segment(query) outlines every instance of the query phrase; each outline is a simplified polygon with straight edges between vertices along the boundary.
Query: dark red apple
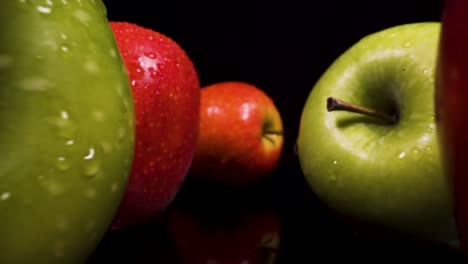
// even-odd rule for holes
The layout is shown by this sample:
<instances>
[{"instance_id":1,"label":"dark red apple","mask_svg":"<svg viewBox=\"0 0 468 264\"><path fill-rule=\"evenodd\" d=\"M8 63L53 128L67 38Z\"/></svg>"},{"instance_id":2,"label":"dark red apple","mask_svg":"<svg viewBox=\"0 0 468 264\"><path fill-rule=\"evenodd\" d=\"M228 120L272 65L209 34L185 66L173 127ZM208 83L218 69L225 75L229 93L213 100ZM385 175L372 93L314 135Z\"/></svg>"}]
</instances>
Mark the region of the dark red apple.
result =
<instances>
[{"instance_id":1,"label":"dark red apple","mask_svg":"<svg viewBox=\"0 0 468 264\"><path fill-rule=\"evenodd\" d=\"M110 22L115 37L130 77L135 109L136 121L136 139L132 169L127 189L113 222L112 229L149 222L159 212L165 210L174 198L187 173L193 158L198 130L200 102L200 85L197 72L191 60L183 49L177 43L167 36L153 30L135 24L124 22Z\"/></svg>"},{"instance_id":2,"label":"dark red apple","mask_svg":"<svg viewBox=\"0 0 468 264\"><path fill-rule=\"evenodd\" d=\"M174 209L169 212L167 226L170 235L175 242L178 251L179 251L184 264L273 264L279 247L280 233L280 224L278 216L271 211L254 211L241 213L235 213L231 215L214 214L208 215L192 211L186 208L179 207Z\"/></svg>"},{"instance_id":3,"label":"dark red apple","mask_svg":"<svg viewBox=\"0 0 468 264\"><path fill-rule=\"evenodd\" d=\"M468 168L467 164L468 158L468 106L467 102L468 94L468 1L462 0L446 0L443 11L436 80L436 108L442 149L446 168L453 188L455 207L455 215L461 248L468 257Z\"/></svg>"}]
</instances>

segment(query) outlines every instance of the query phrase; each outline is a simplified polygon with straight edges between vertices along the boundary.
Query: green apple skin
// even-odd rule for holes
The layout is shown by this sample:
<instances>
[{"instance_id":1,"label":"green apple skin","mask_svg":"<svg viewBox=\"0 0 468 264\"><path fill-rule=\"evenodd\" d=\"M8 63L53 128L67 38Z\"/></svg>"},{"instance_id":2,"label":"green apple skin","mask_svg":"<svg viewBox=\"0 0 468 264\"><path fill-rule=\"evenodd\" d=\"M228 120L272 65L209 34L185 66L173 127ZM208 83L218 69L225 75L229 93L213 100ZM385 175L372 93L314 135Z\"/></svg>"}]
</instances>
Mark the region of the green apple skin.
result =
<instances>
[{"instance_id":1,"label":"green apple skin","mask_svg":"<svg viewBox=\"0 0 468 264\"><path fill-rule=\"evenodd\" d=\"M456 241L456 229L454 224L452 202L448 181L442 171L435 124L434 95L435 90L434 75L440 26L439 22L419 22L391 27L364 37L333 62L311 90L303 109L297 141L297 152L304 175L312 189L323 202L343 215L362 221L383 226L409 234L444 242ZM391 125L380 122L374 118L350 112L338 111L327 112L326 102L328 97L335 97L345 101L390 113L395 112L399 114L399 123Z\"/></svg>"},{"instance_id":2,"label":"green apple skin","mask_svg":"<svg viewBox=\"0 0 468 264\"><path fill-rule=\"evenodd\" d=\"M133 154L134 138L134 112L130 86L126 70L106 18L106 8L100 0L43 0L8 1L0 2L0 147L2 154L0 161L0 263L84 263L100 241L107 230L122 198L126 187Z\"/></svg>"}]
</instances>

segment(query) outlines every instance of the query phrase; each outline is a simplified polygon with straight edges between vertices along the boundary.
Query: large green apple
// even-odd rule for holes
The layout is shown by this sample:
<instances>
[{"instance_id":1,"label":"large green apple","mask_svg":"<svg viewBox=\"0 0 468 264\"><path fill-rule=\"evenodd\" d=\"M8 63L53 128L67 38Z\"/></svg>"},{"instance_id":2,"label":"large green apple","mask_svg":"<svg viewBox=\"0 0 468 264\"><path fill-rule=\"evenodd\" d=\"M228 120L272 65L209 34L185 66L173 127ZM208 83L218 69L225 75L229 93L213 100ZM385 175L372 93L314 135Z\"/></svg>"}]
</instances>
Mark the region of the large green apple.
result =
<instances>
[{"instance_id":1,"label":"large green apple","mask_svg":"<svg viewBox=\"0 0 468 264\"><path fill-rule=\"evenodd\" d=\"M450 188L442 171L434 115L434 72L440 28L439 22L423 22L396 26L376 32L360 40L337 59L326 71L313 88L303 108L297 144L298 155L303 172L313 191L330 207L351 218L409 234L440 241L456 240L456 229L454 224ZM397 118L392 122L383 118L346 111L327 111L327 101L331 96L356 105L377 111L385 116Z\"/></svg>"},{"instance_id":2,"label":"large green apple","mask_svg":"<svg viewBox=\"0 0 468 264\"><path fill-rule=\"evenodd\" d=\"M109 26L104 5L100 0L67 0L8 0L0 2L0 147L2 155L0 162L0 263L83 263L93 251L108 228L125 190L133 154L134 136L134 113L129 80L121 57Z\"/></svg>"}]
</instances>

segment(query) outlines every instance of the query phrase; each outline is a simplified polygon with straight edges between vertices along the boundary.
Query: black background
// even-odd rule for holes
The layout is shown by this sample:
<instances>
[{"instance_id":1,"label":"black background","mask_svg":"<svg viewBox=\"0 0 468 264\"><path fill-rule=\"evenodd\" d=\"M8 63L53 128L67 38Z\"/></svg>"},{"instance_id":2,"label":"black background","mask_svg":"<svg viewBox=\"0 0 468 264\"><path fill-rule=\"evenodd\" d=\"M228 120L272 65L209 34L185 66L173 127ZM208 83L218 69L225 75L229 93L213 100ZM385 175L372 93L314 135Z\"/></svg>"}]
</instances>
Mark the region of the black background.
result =
<instances>
[{"instance_id":1,"label":"black background","mask_svg":"<svg viewBox=\"0 0 468 264\"><path fill-rule=\"evenodd\" d=\"M453 263L460 262L459 254L447 248L388 233L382 236L371 233L361 234L348 222L328 210L314 195L305 182L293 149L298 130L300 115L306 99L314 84L334 59L365 35L389 27L405 23L440 20L443 4L442 0L411 1L407 0L357 1L258 1L254 0L222 1L197 0L191 1L110 1L104 1L107 7L109 20L132 22L158 31L172 38L185 50L196 66L202 86L221 81L235 80L249 82L259 87L272 97L281 113L285 129L285 143L282 158L277 168L267 180L245 192L243 198L237 197L236 204L239 208L245 205L270 206L280 214L282 224L281 245L277 263L306 263L341 260L350 261L400 261L411 260ZM155 223L118 233L107 234L89 262L100 263L110 260L126 261L130 263L176 263L172 242L161 225ZM191 204L201 204L219 214L227 205L220 206L219 197L229 192L210 190L204 185L188 179L173 204L183 204L189 199ZM259 202L252 202L248 199L255 199Z\"/></svg>"}]
</instances>

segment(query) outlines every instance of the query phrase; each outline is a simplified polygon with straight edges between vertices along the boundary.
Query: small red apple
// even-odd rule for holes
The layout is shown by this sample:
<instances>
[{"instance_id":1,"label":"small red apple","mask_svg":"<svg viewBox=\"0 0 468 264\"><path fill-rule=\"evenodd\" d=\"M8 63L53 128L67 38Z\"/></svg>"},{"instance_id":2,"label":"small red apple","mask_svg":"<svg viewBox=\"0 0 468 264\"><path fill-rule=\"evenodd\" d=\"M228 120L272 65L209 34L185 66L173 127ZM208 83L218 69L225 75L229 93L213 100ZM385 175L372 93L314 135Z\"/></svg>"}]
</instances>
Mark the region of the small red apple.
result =
<instances>
[{"instance_id":1,"label":"small red apple","mask_svg":"<svg viewBox=\"0 0 468 264\"><path fill-rule=\"evenodd\" d=\"M279 217L273 212L269 210L244 212L243 214L237 213L230 215L212 215L201 214L186 208L178 207L171 210L168 215L167 229L174 242L179 253L183 264L269 264L274 263L279 246L280 240L280 224Z\"/></svg>"},{"instance_id":2,"label":"small red apple","mask_svg":"<svg viewBox=\"0 0 468 264\"><path fill-rule=\"evenodd\" d=\"M158 32L132 23L111 21L110 25L115 37L130 78L134 102L136 119L136 126L135 145L132 169L126 192L112 224L113 229L138 224L143 224L149 221L159 212L165 210L177 193L187 173L193 158L198 130L200 102L200 85L198 75L193 63L183 49L174 41L168 37Z\"/></svg>"},{"instance_id":3,"label":"small red apple","mask_svg":"<svg viewBox=\"0 0 468 264\"><path fill-rule=\"evenodd\" d=\"M198 137L194 159L190 171L191 175L205 176L216 181L232 185L245 185L260 179L272 171L279 161L283 145L283 128L281 116L272 99L263 91L254 85L243 82L220 82L201 88L200 123Z\"/></svg>"}]
</instances>

